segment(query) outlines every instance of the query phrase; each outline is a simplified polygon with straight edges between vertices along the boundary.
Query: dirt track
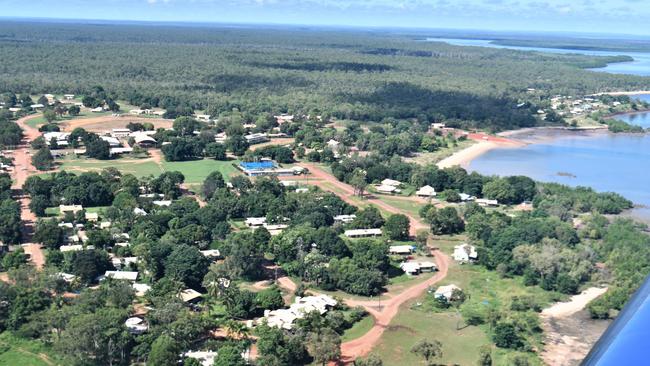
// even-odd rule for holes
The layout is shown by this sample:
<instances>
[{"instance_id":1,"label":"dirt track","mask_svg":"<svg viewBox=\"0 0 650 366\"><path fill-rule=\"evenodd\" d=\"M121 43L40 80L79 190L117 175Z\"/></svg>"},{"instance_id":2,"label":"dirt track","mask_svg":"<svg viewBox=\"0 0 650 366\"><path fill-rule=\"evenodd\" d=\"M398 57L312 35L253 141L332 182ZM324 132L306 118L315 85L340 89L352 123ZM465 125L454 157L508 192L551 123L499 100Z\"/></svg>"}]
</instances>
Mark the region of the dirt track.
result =
<instances>
[{"instance_id":1,"label":"dirt track","mask_svg":"<svg viewBox=\"0 0 650 366\"><path fill-rule=\"evenodd\" d=\"M21 220L23 224L23 247L26 253L30 255L31 260L38 269L42 268L46 262L42 251L39 245L31 242L36 218L29 208L30 198L22 192L22 186L28 177L38 173L31 162L31 157L28 153L30 149L30 142L41 135L37 129L28 126L26 122L32 119L40 117L40 115L32 115L18 119L17 124L23 129L24 137L20 146L14 152L14 171L13 178L14 182L12 188L21 205Z\"/></svg>"},{"instance_id":2,"label":"dirt track","mask_svg":"<svg viewBox=\"0 0 650 366\"><path fill-rule=\"evenodd\" d=\"M437 250L432 250L439 271L431 278L415 285L398 294L390 294L387 298L386 302L381 304L381 308L378 308L378 303L374 301L367 301L347 300L346 304L350 306L361 306L369 312L375 319L375 325L364 336L351 341L341 344L341 363L350 365L356 358L367 356L379 341L384 331L389 325L391 321L397 314L402 305L422 295L427 289L447 276L450 261L450 257ZM345 195L338 194L342 199L351 204L356 204L354 198L354 188L347 184L339 181L333 176L314 164L306 163L301 163L301 166L307 167L312 175L305 183L319 186L319 182L326 181L345 193ZM410 235L414 236L418 230L429 228L416 218L380 200L369 197L366 201L388 212L405 214L411 222Z\"/></svg>"}]
</instances>

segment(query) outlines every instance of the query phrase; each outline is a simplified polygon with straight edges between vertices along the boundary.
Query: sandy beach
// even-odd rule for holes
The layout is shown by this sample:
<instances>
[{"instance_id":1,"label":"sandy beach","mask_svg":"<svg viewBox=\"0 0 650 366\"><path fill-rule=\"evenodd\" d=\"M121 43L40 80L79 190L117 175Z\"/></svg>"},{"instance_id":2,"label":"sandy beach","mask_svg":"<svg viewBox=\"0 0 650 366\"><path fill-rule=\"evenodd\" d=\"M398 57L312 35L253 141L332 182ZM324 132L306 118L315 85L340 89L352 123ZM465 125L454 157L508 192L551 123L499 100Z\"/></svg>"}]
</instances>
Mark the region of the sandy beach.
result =
<instances>
[{"instance_id":1,"label":"sandy beach","mask_svg":"<svg viewBox=\"0 0 650 366\"><path fill-rule=\"evenodd\" d=\"M603 294L607 291L607 288L592 287L584 291L580 294L575 295L571 297L570 301L556 303L552 306L543 310L541 314L544 317L564 317L572 315L577 312L582 310L589 302Z\"/></svg>"},{"instance_id":2,"label":"sandy beach","mask_svg":"<svg viewBox=\"0 0 650 366\"><path fill-rule=\"evenodd\" d=\"M541 356L546 365L553 366L580 365L579 364L608 326L609 321L603 320L592 320L585 308L589 302L606 292L607 288L592 287L573 297L567 302L556 303L542 311L541 318L545 336L544 342L545 346Z\"/></svg>"},{"instance_id":3,"label":"sandy beach","mask_svg":"<svg viewBox=\"0 0 650 366\"><path fill-rule=\"evenodd\" d=\"M502 148L518 148L526 145L526 143L518 141L511 140L506 142L500 141L481 141L446 158L438 162L437 165L440 168L447 168L459 165L463 168L467 169L471 161L493 149Z\"/></svg>"}]
</instances>

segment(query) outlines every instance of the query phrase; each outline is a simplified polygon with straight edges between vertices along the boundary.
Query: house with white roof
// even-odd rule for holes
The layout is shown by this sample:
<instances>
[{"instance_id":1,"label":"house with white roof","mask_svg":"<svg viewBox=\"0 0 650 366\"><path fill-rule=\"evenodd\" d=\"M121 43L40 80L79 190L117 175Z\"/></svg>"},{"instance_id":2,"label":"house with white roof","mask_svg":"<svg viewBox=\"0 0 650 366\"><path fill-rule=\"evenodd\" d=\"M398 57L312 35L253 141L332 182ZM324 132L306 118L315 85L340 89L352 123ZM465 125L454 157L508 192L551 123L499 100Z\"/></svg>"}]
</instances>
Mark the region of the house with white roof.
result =
<instances>
[{"instance_id":1,"label":"house with white roof","mask_svg":"<svg viewBox=\"0 0 650 366\"><path fill-rule=\"evenodd\" d=\"M424 272L432 272L438 269L435 263L427 261L421 262L411 261L406 262L402 262L399 267L408 275L417 275Z\"/></svg>"},{"instance_id":2,"label":"house with white roof","mask_svg":"<svg viewBox=\"0 0 650 366\"><path fill-rule=\"evenodd\" d=\"M459 262L464 263L475 261L478 257L478 255L475 247L471 245L465 243L465 244L458 245L454 247L454 251L452 255L453 259Z\"/></svg>"},{"instance_id":3,"label":"house with white roof","mask_svg":"<svg viewBox=\"0 0 650 366\"><path fill-rule=\"evenodd\" d=\"M449 284L451 285L442 286L438 287L438 288L434 293L434 297L437 298L444 298L448 301L450 301L453 295L454 290L462 291L461 288L453 284Z\"/></svg>"},{"instance_id":4,"label":"house with white roof","mask_svg":"<svg viewBox=\"0 0 650 366\"><path fill-rule=\"evenodd\" d=\"M125 322L125 328L126 326L128 332L132 334L137 335L142 334L148 331L148 326L144 320L145 319L143 319L139 317L130 317L132 318L128 318Z\"/></svg>"},{"instance_id":5,"label":"house with white roof","mask_svg":"<svg viewBox=\"0 0 650 366\"><path fill-rule=\"evenodd\" d=\"M193 303L198 302L200 298L202 298L203 295L197 291L196 291L192 289L185 289L180 292L179 296L183 302L189 303Z\"/></svg>"},{"instance_id":6,"label":"house with white roof","mask_svg":"<svg viewBox=\"0 0 650 366\"><path fill-rule=\"evenodd\" d=\"M355 238L372 237L381 236L383 231L379 228L374 228L372 229L358 229L346 230L344 233L345 236L351 238Z\"/></svg>"},{"instance_id":7,"label":"house with white roof","mask_svg":"<svg viewBox=\"0 0 650 366\"><path fill-rule=\"evenodd\" d=\"M472 196L468 194L464 193L460 193L459 196L461 200L461 201L465 202L469 201L473 201L477 198L474 196Z\"/></svg>"},{"instance_id":8,"label":"house with white roof","mask_svg":"<svg viewBox=\"0 0 650 366\"><path fill-rule=\"evenodd\" d=\"M389 249L389 254L394 255L409 255L413 253L414 249L414 247L409 245L398 245L394 246L390 246Z\"/></svg>"},{"instance_id":9,"label":"house with white roof","mask_svg":"<svg viewBox=\"0 0 650 366\"><path fill-rule=\"evenodd\" d=\"M83 210L83 206L81 205L59 205L59 212L62 214L64 214L68 212L75 214L78 212Z\"/></svg>"},{"instance_id":10,"label":"house with white roof","mask_svg":"<svg viewBox=\"0 0 650 366\"><path fill-rule=\"evenodd\" d=\"M382 185L375 186L375 188L378 192L388 194L398 193L399 191L400 190L396 187L391 185L386 185L382 184Z\"/></svg>"},{"instance_id":11,"label":"house with white roof","mask_svg":"<svg viewBox=\"0 0 650 366\"><path fill-rule=\"evenodd\" d=\"M103 277L106 278L112 278L118 280L126 280L131 282L135 282L138 276L139 272L135 271L106 271Z\"/></svg>"},{"instance_id":12,"label":"house with white roof","mask_svg":"<svg viewBox=\"0 0 650 366\"><path fill-rule=\"evenodd\" d=\"M296 319L302 319L305 315L315 311L322 315L337 304L336 300L330 296L326 295L317 295L319 296L296 297L295 301L288 309L268 310L264 310L264 318L269 326L291 330Z\"/></svg>"},{"instance_id":13,"label":"house with white roof","mask_svg":"<svg viewBox=\"0 0 650 366\"><path fill-rule=\"evenodd\" d=\"M118 139L114 137L110 136L100 136L100 137L103 141L108 142L110 147L121 147L122 145Z\"/></svg>"},{"instance_id":14,"label":"house with white roof","mask_svg":"<svg viewBox=\"0 0 650 366\"><path fill-rule=\"evenodd\" d=\"M250 134L243 136L250 145L262 143L270 141L266 134L260 133L252 133L254 134Z\"/></svg>"},{"instance_id":15,"label":"house with white roof","mask_svg":"<svg viewBox=\"0 0 650 366\"><path fill-rule=\"evenodd\" d=\"M137 207L135 208L134 209L134 214L138 216L146 216L147 214L147 213L144 209Z\"/></svg>"},{"instance_id":16,"label":"house with white roof","mask_svg":"<svg viewBox=\"0 0 650 366\"><path fill-rule=\"evenodd\" d=\"M338 215L333 217L335 223L336 222L345 223L349 223L353 221L356 219L356 215L352 214L353 215Z\"/></svg>"},{"instance_id":17,"label":"house with white roof","mask_svg":"<svg viewBox=\"0 0 650 366\"><path fill-rule=\"evenodd\" d=\"M220 251L217 249L212 249L210 250L201 250L200 252L206 257L212 259L220 258L221 256Z\"/></svg>"},{"instance_id":18,"label":"house with white roof","mask_svg":"<svg viewBox=\"0 0 650 366\"><path fill-rule=\"evenodd\" d=\"M437 194L436 189L428 185L426 185L422 187L417 191L416 192L416 196L429 198L430 197L435 197Z\"/></svg>"},{"instance_id":19,"label":"house with white roof","mask_svg":"<svg viewBox=\"0 0 650 366\"><path fill-rule=\"evenodd\" d=\"M397 188L397 187L401 186L402 183L396 180L389 179L385 179L381 181L381 185L392 186Z\"/></svg>"},{"instance_id":20,"label":"house with white roof","mask_svg":"<svg viewBox=\"0 0 650 366\"><path fill-rule=\"evenodd\" d=\"M114 267L118 269L123 269L121 268L127 267L132 264L137 264L138 260L139 261L138 257L126 257L118 258L116 257L111 259L111 261Z\"/></svg>"},{"instance_id":21,"label":"house with white roof","mask_svg":"<svg viewBox=\"0 0 650 366\"><path fill-rule=\"evenodd\" d=\"M485 207L495 207L499 205L498 200L494 200L486 199L480 198L482 199L476 199L475 202L479 205Z\"/></svg>"},{"instance_id":22,"label":"house with white roof","mask_svg":"<svg viewBox=\"0 0 650 366\"><path fill-rule=\"evenodd\" d=\"M249 218L246 218L245 222L246 226L251 227L258 227L263 226L266 222L266 218L264 217L253 217Z\"/></svg>"},{"instance_id":23,"label":"house with white roof","mask_svg":"<svg viewBox=\"0 0 650 366\"><path fill-rule=\"evenodd\" d=\"M99 214L95 212L85 212L85 219L90 222L97 222L99 218Z\"/></svg>"}]
</instances>

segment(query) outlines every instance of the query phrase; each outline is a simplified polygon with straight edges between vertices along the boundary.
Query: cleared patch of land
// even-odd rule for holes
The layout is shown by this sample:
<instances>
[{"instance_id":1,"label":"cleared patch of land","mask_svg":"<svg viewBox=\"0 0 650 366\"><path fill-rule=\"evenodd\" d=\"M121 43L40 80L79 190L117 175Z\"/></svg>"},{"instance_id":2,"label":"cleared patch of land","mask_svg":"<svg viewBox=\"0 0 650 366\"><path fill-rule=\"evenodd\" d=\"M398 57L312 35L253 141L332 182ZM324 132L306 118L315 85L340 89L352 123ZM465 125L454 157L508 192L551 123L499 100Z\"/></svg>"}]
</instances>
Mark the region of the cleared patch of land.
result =
<instances>
[{"instance_id":1,"label":"cleared patch of land","mask_svg":"<svg viewBox=\"0 0 650 366\"><path fill-rule=\"evenodd\" d=\"M128 116L123 116L115 117L111 115L106 116L100 116L96 117L65 120L59 123L62 130L70 132L76 128L79 127L91 132L104 132L112 130L114 128L125 128L129 122L150 123L154 125L154 128L171 128L173 124L173 120L157 118L151 118Z\"/></svg>"},{"instance_id":2,"label":"cleared patch of land","mask_svg":"<svg viewBox=\"0 0 650 366\"><path fill-rule=\"evenodd\" d=\"M418 153L413 157L403 159L406 161L415 163L423 165L434 164L446 158L477 143L472 140L465 140L463 141L458 141L456 146L445 148L439 150L434 152Z\"/></svg>"}]
</instances>

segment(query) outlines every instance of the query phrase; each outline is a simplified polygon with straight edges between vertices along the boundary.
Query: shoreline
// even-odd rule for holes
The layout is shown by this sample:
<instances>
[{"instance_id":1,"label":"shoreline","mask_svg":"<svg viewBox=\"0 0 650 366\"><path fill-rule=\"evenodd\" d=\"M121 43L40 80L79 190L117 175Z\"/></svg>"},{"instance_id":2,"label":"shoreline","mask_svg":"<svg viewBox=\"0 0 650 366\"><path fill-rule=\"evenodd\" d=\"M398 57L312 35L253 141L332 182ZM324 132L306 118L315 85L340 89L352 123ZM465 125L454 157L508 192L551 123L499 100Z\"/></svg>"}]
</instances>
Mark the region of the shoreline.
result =
<instances>
[{"instance_id":1,"label":"shoreline","mask_svg":"<svg viewBox=\"0 0 650 366\"><path fill-rule=\"evenodd\" d=\"M605 330L610 322L601 320L592 320L585 309L590 302L606 292L608 288L592 287L578 294L573 296L566 302L558 302L542 310L540 316L542 328L544 332L544 347L540 355L545 364L551 366L577 365L582 361Z\"/></svg>"},{"instance_id":2,"label":"shoreline","mask_svg":"<svg viewBox=\"0 0 650 366\"><path fill-rule=\"evenodd\" d=\"M455 153L450 156L443 159L436 164L440 169L449 168L456 166L460 166L465 169L467 169L471 162L482 155L494 149L506 147L505 144L501 144L493 142L482 141L468 147Z\"/></svg>"}]
</instances>

